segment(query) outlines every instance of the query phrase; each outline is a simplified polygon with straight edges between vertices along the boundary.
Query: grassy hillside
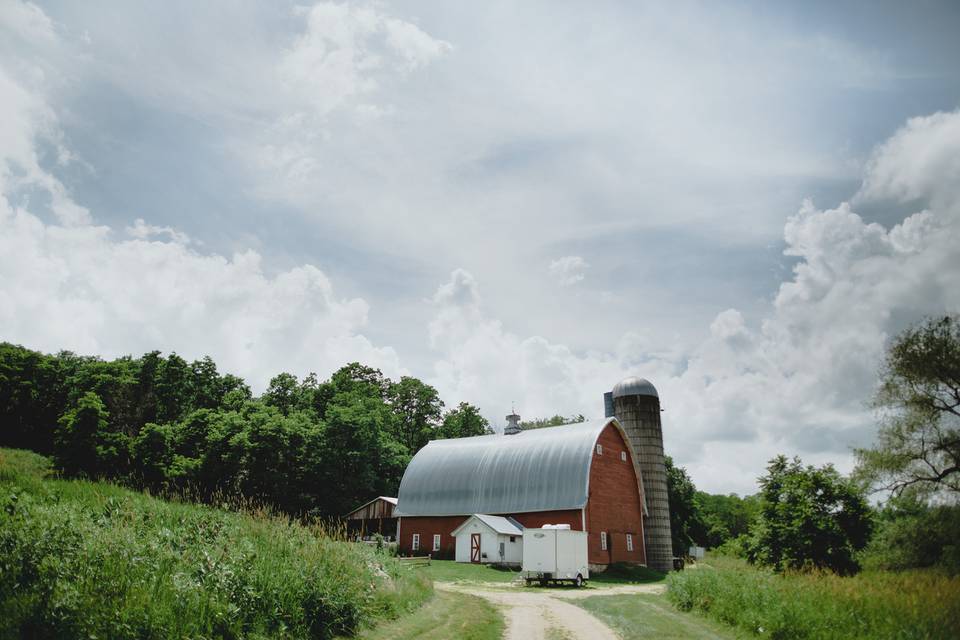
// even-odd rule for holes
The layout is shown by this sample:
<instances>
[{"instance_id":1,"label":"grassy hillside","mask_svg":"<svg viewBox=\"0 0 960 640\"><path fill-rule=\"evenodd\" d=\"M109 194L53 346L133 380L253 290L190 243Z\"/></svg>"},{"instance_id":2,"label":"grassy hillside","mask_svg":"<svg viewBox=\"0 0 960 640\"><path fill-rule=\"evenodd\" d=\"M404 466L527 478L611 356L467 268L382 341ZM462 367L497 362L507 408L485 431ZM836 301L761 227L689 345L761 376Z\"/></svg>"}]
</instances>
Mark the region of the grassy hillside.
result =
<instances>
[{"instance_id":1,"label":"grassy hillside","mask_svg":"<svg viewBox=\"0 0 960 640\"><path fill-rule=\"evenodd\" d=\"M419 606L432 593L428 577L401 568L395 561L363 546L335 541L316 528L302 526L264 513L240 514L194 505L165 502L106 483L50 479L46 459L28 452L0 449L0 638L227 638L248 637L321 638L351 634L363 627Z\"/></svg>"},{"instance_id":2,"label":"grassy hillside","mask_svg":"<svg viewBox=\"0 0 960 640\"><path fill-rule=\"evenodd\" d=\"M864 638L933 639L960 638L960 577L945 575L934 570L895 572L866 571L854 577L841 577L831 574L796 574L778 575L752 567L737 558L708 558L707 566L668 575L668 599L681 610L693 611L757 637L801 639L857 639Z\"/></svg>"}]
</instances>

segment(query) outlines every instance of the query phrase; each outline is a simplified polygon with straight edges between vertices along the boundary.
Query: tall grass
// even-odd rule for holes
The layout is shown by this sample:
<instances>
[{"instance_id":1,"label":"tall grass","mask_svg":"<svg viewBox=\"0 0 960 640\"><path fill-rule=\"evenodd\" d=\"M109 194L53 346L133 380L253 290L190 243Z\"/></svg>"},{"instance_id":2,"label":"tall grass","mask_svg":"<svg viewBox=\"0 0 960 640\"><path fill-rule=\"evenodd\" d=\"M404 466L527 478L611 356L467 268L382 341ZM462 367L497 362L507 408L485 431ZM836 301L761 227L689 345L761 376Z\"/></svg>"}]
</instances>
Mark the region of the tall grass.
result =
<instances>
[{"instance_id":1,"label":"tall grass","mask_svg":"<svg viewBox=\"0 0 960 640\"><path fill-rule=\"evenodd\" d=\"M431 594L429 580L368 547L335 540L322 527L301 525L265 512L242 514L189 504L166 502L104 483L43 479L47 467L43 458L26 452L0 450L0 638L324 638L352 634L361 627L416 607Z\"/></svg>"},{"instance_id":2,"label":"tall grass","mask_svg":"<svg viewBox=\"0 0 960 640\"><path fill-rule=\"evenodd\" d=\"M752 567L738 560L713 557L707 566L672 574L667 579L667 598L680 609L696 611L711 618L761 637L800 639L849 639L874 638L911 640L960 637L960 579L933 571L887 572L864 572L854 577L843 577L820 573L778 575Z\"/></svg>"}]
</instances>

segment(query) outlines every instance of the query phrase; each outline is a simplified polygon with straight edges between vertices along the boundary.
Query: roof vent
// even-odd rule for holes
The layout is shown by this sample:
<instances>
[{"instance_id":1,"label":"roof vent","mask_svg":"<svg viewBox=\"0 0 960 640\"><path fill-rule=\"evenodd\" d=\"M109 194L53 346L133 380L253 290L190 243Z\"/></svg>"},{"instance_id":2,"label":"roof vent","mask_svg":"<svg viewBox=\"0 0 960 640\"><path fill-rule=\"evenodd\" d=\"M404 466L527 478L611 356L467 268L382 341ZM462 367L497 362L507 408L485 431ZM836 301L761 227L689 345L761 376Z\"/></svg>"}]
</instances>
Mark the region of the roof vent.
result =
<instances>
[{"instance_id":1,"label":"roof vent","mask_svg":"<svg viewBox=\"0 0 960 640\"><path fill-rule=\"evenodd\" d=\"M519 433L523 430L519 423L520 417L515 411L505 417L508 423L504 429L504 435L514 435Z\"/></svg>"}]
</instances>

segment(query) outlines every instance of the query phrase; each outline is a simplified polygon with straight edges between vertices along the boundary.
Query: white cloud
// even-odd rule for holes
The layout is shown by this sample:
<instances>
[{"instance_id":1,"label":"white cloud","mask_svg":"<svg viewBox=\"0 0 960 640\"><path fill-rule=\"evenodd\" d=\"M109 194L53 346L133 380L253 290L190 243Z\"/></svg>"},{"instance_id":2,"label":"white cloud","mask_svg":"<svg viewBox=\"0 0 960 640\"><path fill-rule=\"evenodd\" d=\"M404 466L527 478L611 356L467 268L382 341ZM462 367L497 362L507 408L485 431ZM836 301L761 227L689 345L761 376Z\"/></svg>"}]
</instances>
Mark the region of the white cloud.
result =
<instances>
[{"instance_id":1,"label":"white cloud","mask_svg":"<svg viewBox=\"0 0 960 640\"><path fill-rule=\"evenodd\" d=\"M0 4L0 28L9 30L12 34L16 34L25 39L48 41L52 41L56 39L53 23L40 7L30 2L22 2L18 0L8 0Z\"/></svg>"},{"instance_id":2,"label":"white cloud","mask_svg":"<svg viewBox=\"0 0 960 640\"><path fill-rule=\"evenodd\" d=\"M142 240L147 240L156 236L165 236L169 238L171 242L178 244L188 244L192 241L187 235L169 226L159 226L147 224L141 217L135 220L134 225L126 228L127 234L135 238Z\"/></svg>"},{"instance_id":3,"label":"white cloud","mask_svg":"<svg viewBox=\"0 0 960 640\"><path fill-rule=\"evenodd\" d=\"M869 443L873 433L873 419L867 407L887 340L909 324L929 315L960 311L960 219L950 213L960 204L946 186L960 183L960 112L912 120L877 151L866 176L864 192L929 200L931 208L911 215L891 229L866 222L845 203L835 209L819 210L809 201L784 225L785 253L798 259L791 278L783 283L759 326L754 330L736 308L720 312L711 324L708 338L682 355L663 350L655 357L648 341L626 335L617 353L578 353L538 336L522 338L510 333L496 320L483 316L477 284L471 275L458 270L436 295L437 312L430 329L431 342L440 355L433 381L446 395L478 401L491 418L511 399L527 417L579 412L595 416L600 410L600 394L626 374L644 375L656 383L663 402L667 450L693 471L694 479L707 489L750 491L768 458L779 452L799 453L812 462L834 461L849 469L851 446ZM926 169L916 172L917 161Z\"/></svg>"},{"instance_id":4,"label":"white cloud","mask_svg":"<svg viewBox=\"0 0 960 640\"><path fill-rule=\"evenodd\" d=\"M960 154L957 147L957 140L960 136L960 111L948 112L939 112L932 115L912 118L893 136L876 150L870 161L861 191L857 196L858 201L892 199L904 201L928 198L941 208L955 212L960 205Z\"/></svg>"},{"instance_id":5,"label":"white cloud","mask_svg":"<svg viewBox=\"0 0 960 640\"><path fill-rule=\"evenodd\" d=\"M570 286L579 283L584 279L586 270L591 266L580 256L570 255L572 256L564 256L550 262L548 269L549 274L562 286Z\"/></svg>"},{"instance_id":6,"label":"white cloud","mask_svg":"<svg viewBox=\"0 0 960 640\"><path fill-rule=\"evenodd\" d=\"M270 376L285 370L301 375L313 370L324 376L351 360L360 360L396 377L404 372L393 349L375 346L361 332L367 322L368 304L361 298L338 298L327 276L309 263L269 276L258 253L248 250L225 256L192 251L188 236L170 227L150 225L140 218L126 230L131 239L117 239L110 228L93 223L86 209L76 204L59 181L42 169L37 159L37 144L58 132L58 125L41 94L25 89L0 70L0 117L4 122L0 144L0 337L48 352L64 349L107 357L156 349L178 352L191 359L210 354L223 369L246 377L255 388L263 388ZM45 199L56 221L48 221L41 209Z\"/></svg>"}]
</instances>

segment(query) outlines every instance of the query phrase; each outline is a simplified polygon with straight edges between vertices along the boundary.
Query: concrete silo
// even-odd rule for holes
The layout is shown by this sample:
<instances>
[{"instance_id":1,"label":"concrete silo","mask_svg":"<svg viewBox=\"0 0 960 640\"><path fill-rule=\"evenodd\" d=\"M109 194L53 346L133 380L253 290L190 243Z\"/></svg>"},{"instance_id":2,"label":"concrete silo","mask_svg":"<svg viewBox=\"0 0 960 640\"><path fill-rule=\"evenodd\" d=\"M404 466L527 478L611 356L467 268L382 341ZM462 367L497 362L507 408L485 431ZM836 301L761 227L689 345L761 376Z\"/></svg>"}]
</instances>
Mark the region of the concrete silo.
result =
<instances>
[{"instance_id":1,"label":"concrete silo","mask_svg":"<svg viewBox=\"0 0 960 640\"><path fill-rule=\"evenodd\" d=\"M641 472L648 515L645 519L644 528L647 563L651 568L662 571L673 570L673 559L667 480L665 467L659 397L656 388L644 378L630 377L619 382L605 397L605 407L608 415L611 409L628 436Z\"/></svg>"}]
</instances>

